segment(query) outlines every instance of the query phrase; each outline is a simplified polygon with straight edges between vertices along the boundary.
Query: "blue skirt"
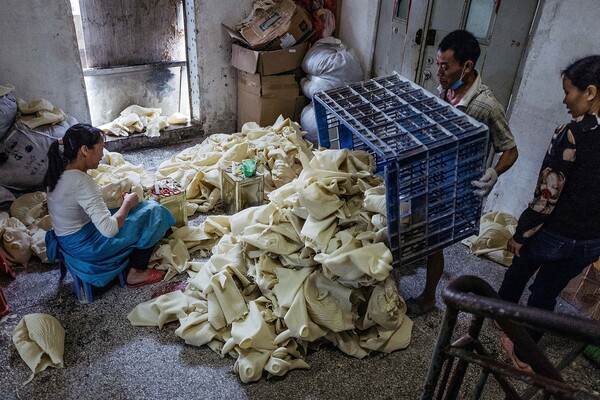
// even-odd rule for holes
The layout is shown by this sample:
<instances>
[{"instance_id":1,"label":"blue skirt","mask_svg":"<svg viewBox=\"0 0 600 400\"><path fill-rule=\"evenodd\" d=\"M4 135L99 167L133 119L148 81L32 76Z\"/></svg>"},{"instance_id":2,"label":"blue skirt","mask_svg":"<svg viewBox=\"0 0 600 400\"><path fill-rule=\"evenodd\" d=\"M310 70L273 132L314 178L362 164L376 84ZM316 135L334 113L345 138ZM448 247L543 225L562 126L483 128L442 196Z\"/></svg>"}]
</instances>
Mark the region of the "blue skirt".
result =
<instances>
[{"instance_id":1,"label":"blue skirt","mask_svg":"<svg viewBox=\"0 0 600 400\"><path fill-rule=\"evenodd\" d=\"M91 221L76 233L64 236L56 236L53 230L48 231L45 236L47 257L51 262L55 261L60 250L66 262L74 271L79 278L95 286L104 286L114 279L129 263L129 255L134 248L144 249L154 246L164 235L169 228L175 224L175 219L167 208L154 201L143 201L131 210L119 231L114 237L110 238L103 236Z\"/></svg>"}]
</instances>

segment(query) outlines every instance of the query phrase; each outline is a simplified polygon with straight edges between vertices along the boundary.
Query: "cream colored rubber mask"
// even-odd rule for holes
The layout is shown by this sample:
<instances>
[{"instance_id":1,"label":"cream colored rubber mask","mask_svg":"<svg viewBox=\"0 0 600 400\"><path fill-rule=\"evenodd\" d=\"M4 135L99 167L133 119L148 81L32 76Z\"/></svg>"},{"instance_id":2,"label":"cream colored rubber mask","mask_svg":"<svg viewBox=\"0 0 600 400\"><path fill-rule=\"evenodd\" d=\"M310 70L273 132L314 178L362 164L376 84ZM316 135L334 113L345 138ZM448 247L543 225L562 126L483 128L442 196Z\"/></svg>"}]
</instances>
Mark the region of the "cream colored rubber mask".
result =
<instances>
[{"instance_id":1,"label":"cream colored rubber mask","mask_svg":"<svg viewBox=\"0 0 600 400\"><path fill-rule=\"evenodd\" d=\"M479 235L473 235L460 241L469 247L471 253L479 257L485 257L505 266L510 266L512 262L513 256L506 248L508 242L515 232L517 224L517 219L510 214L499 211L495 211L483 215L480 220L480 224Z\"/></svg>"},{"instance_id":2,"label":"cream colored rubber mask","mask_svg":"<svg viewBox=\"0 0 600 400\"><path fill-rule=\"evenodd\" d=\"M28 379L25 384L29 383L33 378L35 374L44 370L49 367L60 368L64 367L63 357L65 330L57 319L51 315L39 313L25 315L17 325L13 332L13 342L18 352L21 357L32 371L32 375Z\"/></svg>"}]
</instances>

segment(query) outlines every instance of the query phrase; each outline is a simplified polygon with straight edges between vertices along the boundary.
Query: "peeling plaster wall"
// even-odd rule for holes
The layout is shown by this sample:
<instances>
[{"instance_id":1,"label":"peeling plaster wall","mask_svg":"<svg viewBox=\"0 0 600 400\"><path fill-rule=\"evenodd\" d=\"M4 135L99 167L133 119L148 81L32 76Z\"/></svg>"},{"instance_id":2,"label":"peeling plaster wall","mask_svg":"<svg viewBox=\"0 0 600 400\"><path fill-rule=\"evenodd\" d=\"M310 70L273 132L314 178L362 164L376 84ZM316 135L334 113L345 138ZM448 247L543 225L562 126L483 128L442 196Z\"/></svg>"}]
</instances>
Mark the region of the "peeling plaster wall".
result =
<instances>
[{"instance_id":1,"label":"peeling plaster wall","mask_svg":"<svg viewBox=\"0 0 600 400\"><path fill-rule=\"evenodd\" d=\"M597 0L543 0L539 11L538 20L523 63L520 85L513 95L509 122L516 139L519 152L519 158L513 168L500 177L496 186L488 199L485 209L505 211L517 217L531 200L542 160L556 126L569 121L570 117L562 103L564 94L562 88L561 71L572 62L583 56L600 53L599 37L594 28L600 19L600 8Z\"/></svg>"},{"instance_id":2,"label":"peeling plaster wall","mask_svg":"<svg viewBox=\"0 0 600 400\"><path fill-rule=\"evenodd\" d=\"M223 0L219 1L209 0L195 0L196 22L196 41L197 45L201 116L204 130L207 134L218 133L230 133L236 131L237 100L237 70L230 65L231 53L231 40L228 34L221 28L221 23L232 27L252 10L253 0Z\"/></svg>"},{"instance_id":3,"label":"peeling plaster wall","mask_svg":"<svg viewBox=\"0 0 600 400\"><path fill-rule=\"evenodd\" d=\"M16 88L16 95L28 101L40 97L47 99L81 122L90 122L85 86L69 0L50 2L39 0L5 0L0 3L0 22L3 28L3 39L0 43L1 56L0 63L1 83L12 83ZM194 5L196 20L195 32L196 42L199 101L201 113L200 122L205 133L234 132L236 128L237 98L237 70L230 66L231 40L221 27L221 22L231 26L249 14L254 0L222 0L217 2L209 0L191 0ZM341 18L338 22L341 40L355 51L362 63L365 78L370 77L375 37L379 0L342 0Z\"/></svg>"},{"instance_id":4,"label":"peeling plaster wall","mask_svg":"<svg viewBox=\"0 0 600 400\"><path fill-rule=\"evenodd\" d=\"M84 82L72 13L69 0L2 0L0 4L0 25L2 29L2 38L0 42L0 84L10 83L15 87L14 96L27 101L42 98L49 100L53 105L62 109L67 114L74 117L80 122L90 122Z\"/></svg>"},{"instance_id":5,"label":"peeling plaster wall","mask_svg":"<svg viewBox=\"0 0 600 400\"><path fill-rule=\"evenodd\" d=\"M339 32L339 38L342 42L355 51L361 63L363 71L363 77L368 80L371 76L377 29L378 15L381 0L337 0L342 3L339 17L340 21L336 21Z\"/></svg>"}]
</instances>

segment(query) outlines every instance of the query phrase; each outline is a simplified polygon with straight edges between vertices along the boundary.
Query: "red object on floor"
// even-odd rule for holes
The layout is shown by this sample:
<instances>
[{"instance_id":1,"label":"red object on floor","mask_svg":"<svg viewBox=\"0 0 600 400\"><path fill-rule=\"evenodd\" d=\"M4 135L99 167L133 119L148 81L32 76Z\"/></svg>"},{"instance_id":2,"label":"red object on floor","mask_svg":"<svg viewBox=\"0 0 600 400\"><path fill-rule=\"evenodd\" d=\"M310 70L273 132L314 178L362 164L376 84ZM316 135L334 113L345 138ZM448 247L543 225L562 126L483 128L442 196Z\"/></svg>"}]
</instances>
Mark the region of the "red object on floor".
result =
<instances>
[{"instance_id":1,"label":"red object on floor","mask_svg":"<svg viewBox=\"0 0 600 400\"><path fill-rule=\"evenodd\" d=\"M14 271L12 270L11 265L7 259L2 251L0 251L0 272L8 275L14 279L16 275ZM4 295L2 288L0 288L0 317L6 316L10 311L10 307Z\"/></svg>"},{"instance_id":2,"label":"red object on floor","mask_svg":"<svg viewBox=\"0 0 600 400\"><path fill-rule=\"evenodd\" d=\"M185 291L185 290L187 286L187 280L182 280L184 281L179 281L171 282L153 292L151 298L155 298L164 294L176 291Z\"/></svg>"},{"instance_id":3,"label":"red object on floor","mask_svg":"<svg viewBox=\"0 0 600 400\"><path fill-rule=\"evenodd\" d=\"M0 288L0 318L5 316L10 313L10 308L3 293L2 288Z\"/></svg>"},{"instance_id":4,"label":"red object on floor","mask_svg":"<svg viewBox=\"0 0 600 400\"><path fill-rule=\"evenodd\" d=\"M11 264L7 259L5 255L1 249L0 250L0 273L4 273L8 275L12 278L15 278L16 276L15 272L12 269Z\"/></svg>"},{"instance_id":5,"label":"red object on floor","mask_svg":"<svg viewBox=\"0 0 600 400\"><path fill-rule=\"evenodd\" d=\"M158 282L162 280L164 276L161 272L155 269L149 269L149 274L146 280L142 282L134 284L126 284L131 288L135 288L151 284Z\"/></svg>"}]
</instances>

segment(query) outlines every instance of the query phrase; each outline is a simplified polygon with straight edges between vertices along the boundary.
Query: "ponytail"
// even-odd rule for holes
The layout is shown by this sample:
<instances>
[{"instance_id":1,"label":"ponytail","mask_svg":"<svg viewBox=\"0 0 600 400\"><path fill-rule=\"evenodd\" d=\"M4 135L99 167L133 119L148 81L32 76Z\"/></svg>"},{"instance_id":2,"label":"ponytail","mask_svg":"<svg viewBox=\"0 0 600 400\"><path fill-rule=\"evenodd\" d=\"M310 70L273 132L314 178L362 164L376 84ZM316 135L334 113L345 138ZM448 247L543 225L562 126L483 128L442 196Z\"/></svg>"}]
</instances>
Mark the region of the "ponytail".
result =
<instances>
[{"instance_id":1,"label":"ponytail","mask_svg":"<svg viewBox=\"0 0 600 400\"><path fill-rule=\"evenodd\" d=\"M59 140L55 140L51 145L47 153L48 157L48 167L43 180L43 183L47 190L49 192L53 191L65 168L65 164L62 157L59 147Z\"/></svg>"},{"instance_id":2,"label":"ponytail","mask_svg":"<svg viewBox=\"0 0 600 400\"><path fill-rule=\"evenodd\" d=\"M53 191L66 167L70 163L75 161L81 147L85 145L90 148L99 143L104 139L104 131L87 124L75 124L67 130L62 140L64 146L62 152L59 147L59 141L54 141L51 145L48 151L48 167L43 182L48 192Z\"/></svg>"}]
</instances>

